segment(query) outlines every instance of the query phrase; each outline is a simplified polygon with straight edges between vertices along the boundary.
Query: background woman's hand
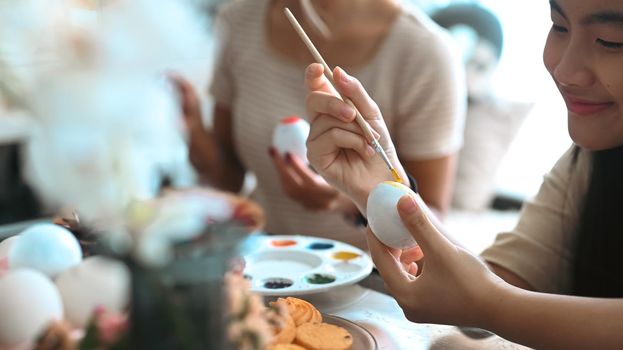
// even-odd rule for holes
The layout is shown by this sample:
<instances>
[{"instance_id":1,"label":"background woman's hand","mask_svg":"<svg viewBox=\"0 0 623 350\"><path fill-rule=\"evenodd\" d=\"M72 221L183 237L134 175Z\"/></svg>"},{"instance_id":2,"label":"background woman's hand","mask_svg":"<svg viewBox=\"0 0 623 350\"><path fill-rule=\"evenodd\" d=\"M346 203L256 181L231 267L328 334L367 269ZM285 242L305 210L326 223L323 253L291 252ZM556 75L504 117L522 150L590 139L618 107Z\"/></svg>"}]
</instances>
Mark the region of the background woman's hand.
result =
<instances>
[{"instance_id":1,"label":"background woman's hand","mask_svg":"<svg viewBox=\"0 0 623 350\"><path fill-rule=\"evenodd\" d=\"M431 222L422 209L424 204L419 197L404 196L398 203L398 210L403 221L424 253L427 262L420 272L417 263L405 260L404 253L383 245L368 229L368 243L372 257L388 289L399 303L408 319L415 322L452 324L466 326L481 326L487 317L495 311L495 305L503 294L498 292L505 283L488 269L482 261L465 250L455 245L439 232Z\"/></svg>"},{"instance_id":2,"label":"background woman's hand","mask_svg":"<svg viewBox=\"0 0 623 350\"><path fill-rule=\"evenodd\" d=\"M189 132L193 132L198 129L203 129L202 115L201 110L201 105L198 94L190 82L180 75L172 73L168 75L170 80L177 92L183 120Z\"/></svg>"},{"instance_id":3,"label":"background woman's hand","mask_svg":"<svg viewBox=\"0 0 623 350\"><path fill-rule=\"evenodd\" d=\"M195 89L190 82L181 76L174 74L170 74L169 78L177 91L181 113L188 134L189 142L189 155L191 162L197 171L203 176L209 173L214 163L216 148L212 135L203 125L200 99Z\"/></svg>"},{"instance_id":4,"label":"background woman's hand","mask_svg":"<svg viewBox=\"0 0 623 350\"><path fill-rule=\"evenodd\" d=\"M355 110L340 99L324 75L322 65L312 64L306 69L306 84L310 92L306 100L307 111L311 121L311 130L307 141L308 159L316 171L330 183L351 197L362 212L365 212L365 205L369 191L380 182L387 180L393 180L391 174L383 161L374 151L365 138L360 126L354 122ZM405 173L399 162L388 131L377 105L368 95L360 82L346 74L343 70L336 68L333 73L337 89L344 95L352 100L377 135L382 146L406 185L409 185Z\"/></svg>"},{"instance_id":5,"label":"background woman's hand","mask_svg":"<svg viewBox=\"0 0 623 350\"><path fill-rule=\"evenodd\" d=\"M313 211L328 210L332 208L332 204L339 195L339 191L331 186L321 177L314 173L300 158L293 154L287 154L283 156L273 148L269 148L269 154L278 172L283 192L290 198L300 203L306 208Z\"/></svg>"},{"instance_id":6,"label":"background woman's hand","mask_svg":"<svg viewBox=\"0 0 623 350\"><path fill-rule=\"evenodd\" d=\"M281 183L282 189L288 197L298 202L306 208L313 211L329 211L340 212L350 219L357 213L357 209L352 201L345 195L329 184L320 176L307 166L300 158L293 154L282 156L275 149L271 148L269 152L271 158L279 175Z\"/></svg>"}]
</instances>

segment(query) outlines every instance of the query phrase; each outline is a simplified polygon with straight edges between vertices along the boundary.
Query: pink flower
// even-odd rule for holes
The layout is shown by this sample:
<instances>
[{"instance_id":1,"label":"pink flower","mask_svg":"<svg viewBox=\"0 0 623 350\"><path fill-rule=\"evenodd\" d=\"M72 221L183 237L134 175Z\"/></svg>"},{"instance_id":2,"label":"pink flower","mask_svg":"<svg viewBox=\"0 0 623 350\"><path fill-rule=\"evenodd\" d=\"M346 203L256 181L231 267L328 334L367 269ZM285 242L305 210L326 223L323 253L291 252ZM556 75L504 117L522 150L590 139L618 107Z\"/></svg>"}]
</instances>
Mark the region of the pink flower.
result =
<instances>
[{"instance_id":1,"label":"pink flower","mask_svg":"<svg viewBox=\"0 0 623 350\"><path fill-rule=\"evenodd\" d=\"M108 345L113 344L128 330L129 326L128 319L126 314L119 313L107 312L103 306L98 306L95 310L95 321L99 336L99 340L103 343Z\"/></svg>"}]
</instances>

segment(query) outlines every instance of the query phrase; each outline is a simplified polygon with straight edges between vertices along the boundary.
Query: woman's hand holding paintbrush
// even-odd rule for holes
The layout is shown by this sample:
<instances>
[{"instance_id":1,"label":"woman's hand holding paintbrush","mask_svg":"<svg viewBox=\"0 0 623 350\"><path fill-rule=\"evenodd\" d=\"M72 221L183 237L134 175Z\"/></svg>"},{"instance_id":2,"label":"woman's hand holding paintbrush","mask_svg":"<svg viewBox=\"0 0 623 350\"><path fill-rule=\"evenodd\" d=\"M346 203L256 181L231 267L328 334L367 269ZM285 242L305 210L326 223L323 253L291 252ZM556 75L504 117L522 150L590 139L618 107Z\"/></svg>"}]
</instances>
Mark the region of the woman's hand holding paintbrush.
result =
<instances>
[{"instance_id":1,"label":"woman's hand holding paintbrush","mask_svg":"<svg viewBox=\"0 0 623 350\"><path fill-rule=\"evenodd\" d=\"M378 107L359 82L337 67L333 73L289 10L285 9L285 14L318 63L310 65L306 72L306 83L310 93L307 100L307 109L312 121L312 127L307 144L311 163L320 174L330 183L341 189L353 198L360 210L364 212L368 193L379 182L389 180L399 181L408 185L406 174L398 159L388 131ZM382 178L377 174L386 174ZM346 184L344 188L337 184Z\"/></svg>"},{"instance_id":2,"label":"woman's hand holding paintbrush","mask_svg":"<svg viewBox=\"0 0 623 350\"><path fill-rule=\"evenodd\" d=\"M363 131L366 138L373 148L381 157L386 164L391 173L394 180L400 182L401 178L393 165L378 142L372 131L361 114L351 100L343 96L340 90L336 90L340 97L344 101L354 108L356 114L355 119ZM324 73L333 87L335 87L335 83L333 75L329 66L319 52L315 47L310 39L289 9L285 7L284 12L287 18L316 61L324 66Z\"/></svg>"},{"instance_id":3,"label":"woman's hand holding paintbrush","mask_svg":"<svg viewBox=\"0 0 623 350\"><path fill-rule=\"evenodd\" d=\"M318 173L330 183L351 197L359 209L364 213L369 192L380 182L394 179L382 158L377 156L360 126L354 122L356 113L353 107L334 94L332 86L323 74L323 65L313 64L307 68L305 75L306 85L310 92L306 101L307 112L311 119L311 130L307 141L308 159ZM334 71L335 87L345 96L352 100L373 130L389 160L394 164L404 184L408 186L406 174L399 161L388 131L377 105L368 95L361 84L355 79L337 67Z\"/></svg>"}]
</instances>

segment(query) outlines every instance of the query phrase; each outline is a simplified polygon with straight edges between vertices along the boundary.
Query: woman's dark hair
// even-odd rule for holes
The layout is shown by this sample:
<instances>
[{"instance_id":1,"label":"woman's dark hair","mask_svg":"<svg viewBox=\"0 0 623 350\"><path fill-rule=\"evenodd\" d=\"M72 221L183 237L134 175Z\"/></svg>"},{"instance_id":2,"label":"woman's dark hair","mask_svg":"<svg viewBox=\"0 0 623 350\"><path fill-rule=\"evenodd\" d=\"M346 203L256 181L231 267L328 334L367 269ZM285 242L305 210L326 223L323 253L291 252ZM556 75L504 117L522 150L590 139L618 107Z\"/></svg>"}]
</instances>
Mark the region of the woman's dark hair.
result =
<instances>
[{"instance_id":1,"label":"woman's dark hair","mask_svg":"<svg viewBox=\"0 0 623 350\"><path fill-rule=\"evenodd\" d=\"M623 297L623 240L623 146L613 149L592 152L592 160L590 180L583 204L581 208L572 266L572 290L574 295L596 297ZM576 153L585 151L576 149Z\"/></svg>"},{"instance_id":2,"label":"woman's dark hair","mask_svg":"<svg viewBox=\"0 0 623 350\"><path fill-rule=\"evenodd\" d=\"M496 15L484 7L478 4L469 3L467 4L460 4L450 5L433 13L431 17L437 24L447 29L457 25L464 25L473 29L478 35L478 36L487 40L493 45L496 51L496 58L500 58L503 46L503 33L501 24Z\"/></svg>"}]
</instances>

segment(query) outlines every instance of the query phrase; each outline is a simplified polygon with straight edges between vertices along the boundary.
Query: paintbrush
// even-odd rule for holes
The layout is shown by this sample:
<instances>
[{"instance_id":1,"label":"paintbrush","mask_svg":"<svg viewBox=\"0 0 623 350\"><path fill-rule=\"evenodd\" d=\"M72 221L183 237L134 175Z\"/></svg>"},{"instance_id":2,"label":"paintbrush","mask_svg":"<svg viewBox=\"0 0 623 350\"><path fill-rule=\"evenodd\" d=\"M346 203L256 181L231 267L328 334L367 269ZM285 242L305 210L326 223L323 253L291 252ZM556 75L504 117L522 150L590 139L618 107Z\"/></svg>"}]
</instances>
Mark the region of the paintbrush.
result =
<instances>
[{"instance_id":1,"label":"paintbrush","mask_svg":"<svg viewBox=\"0 0 623 350\"><path fill-rule=\"evenodd\" d=\"M342 95L340 91L335 86L332 70L331 69L323 58L292 13L288 8L284 8L284 13L302 40L305 44L316 61L324 66L324 74L337 92L342 100L354 108L356 115L355 120L362 129L367 140L371 145L377 154L379 154L388 167L391 172L393 177L396 182L401 182L401 179L382 147L371 131L370 127L352 101L346 97Z\"/></svg>"}]
</instances>

